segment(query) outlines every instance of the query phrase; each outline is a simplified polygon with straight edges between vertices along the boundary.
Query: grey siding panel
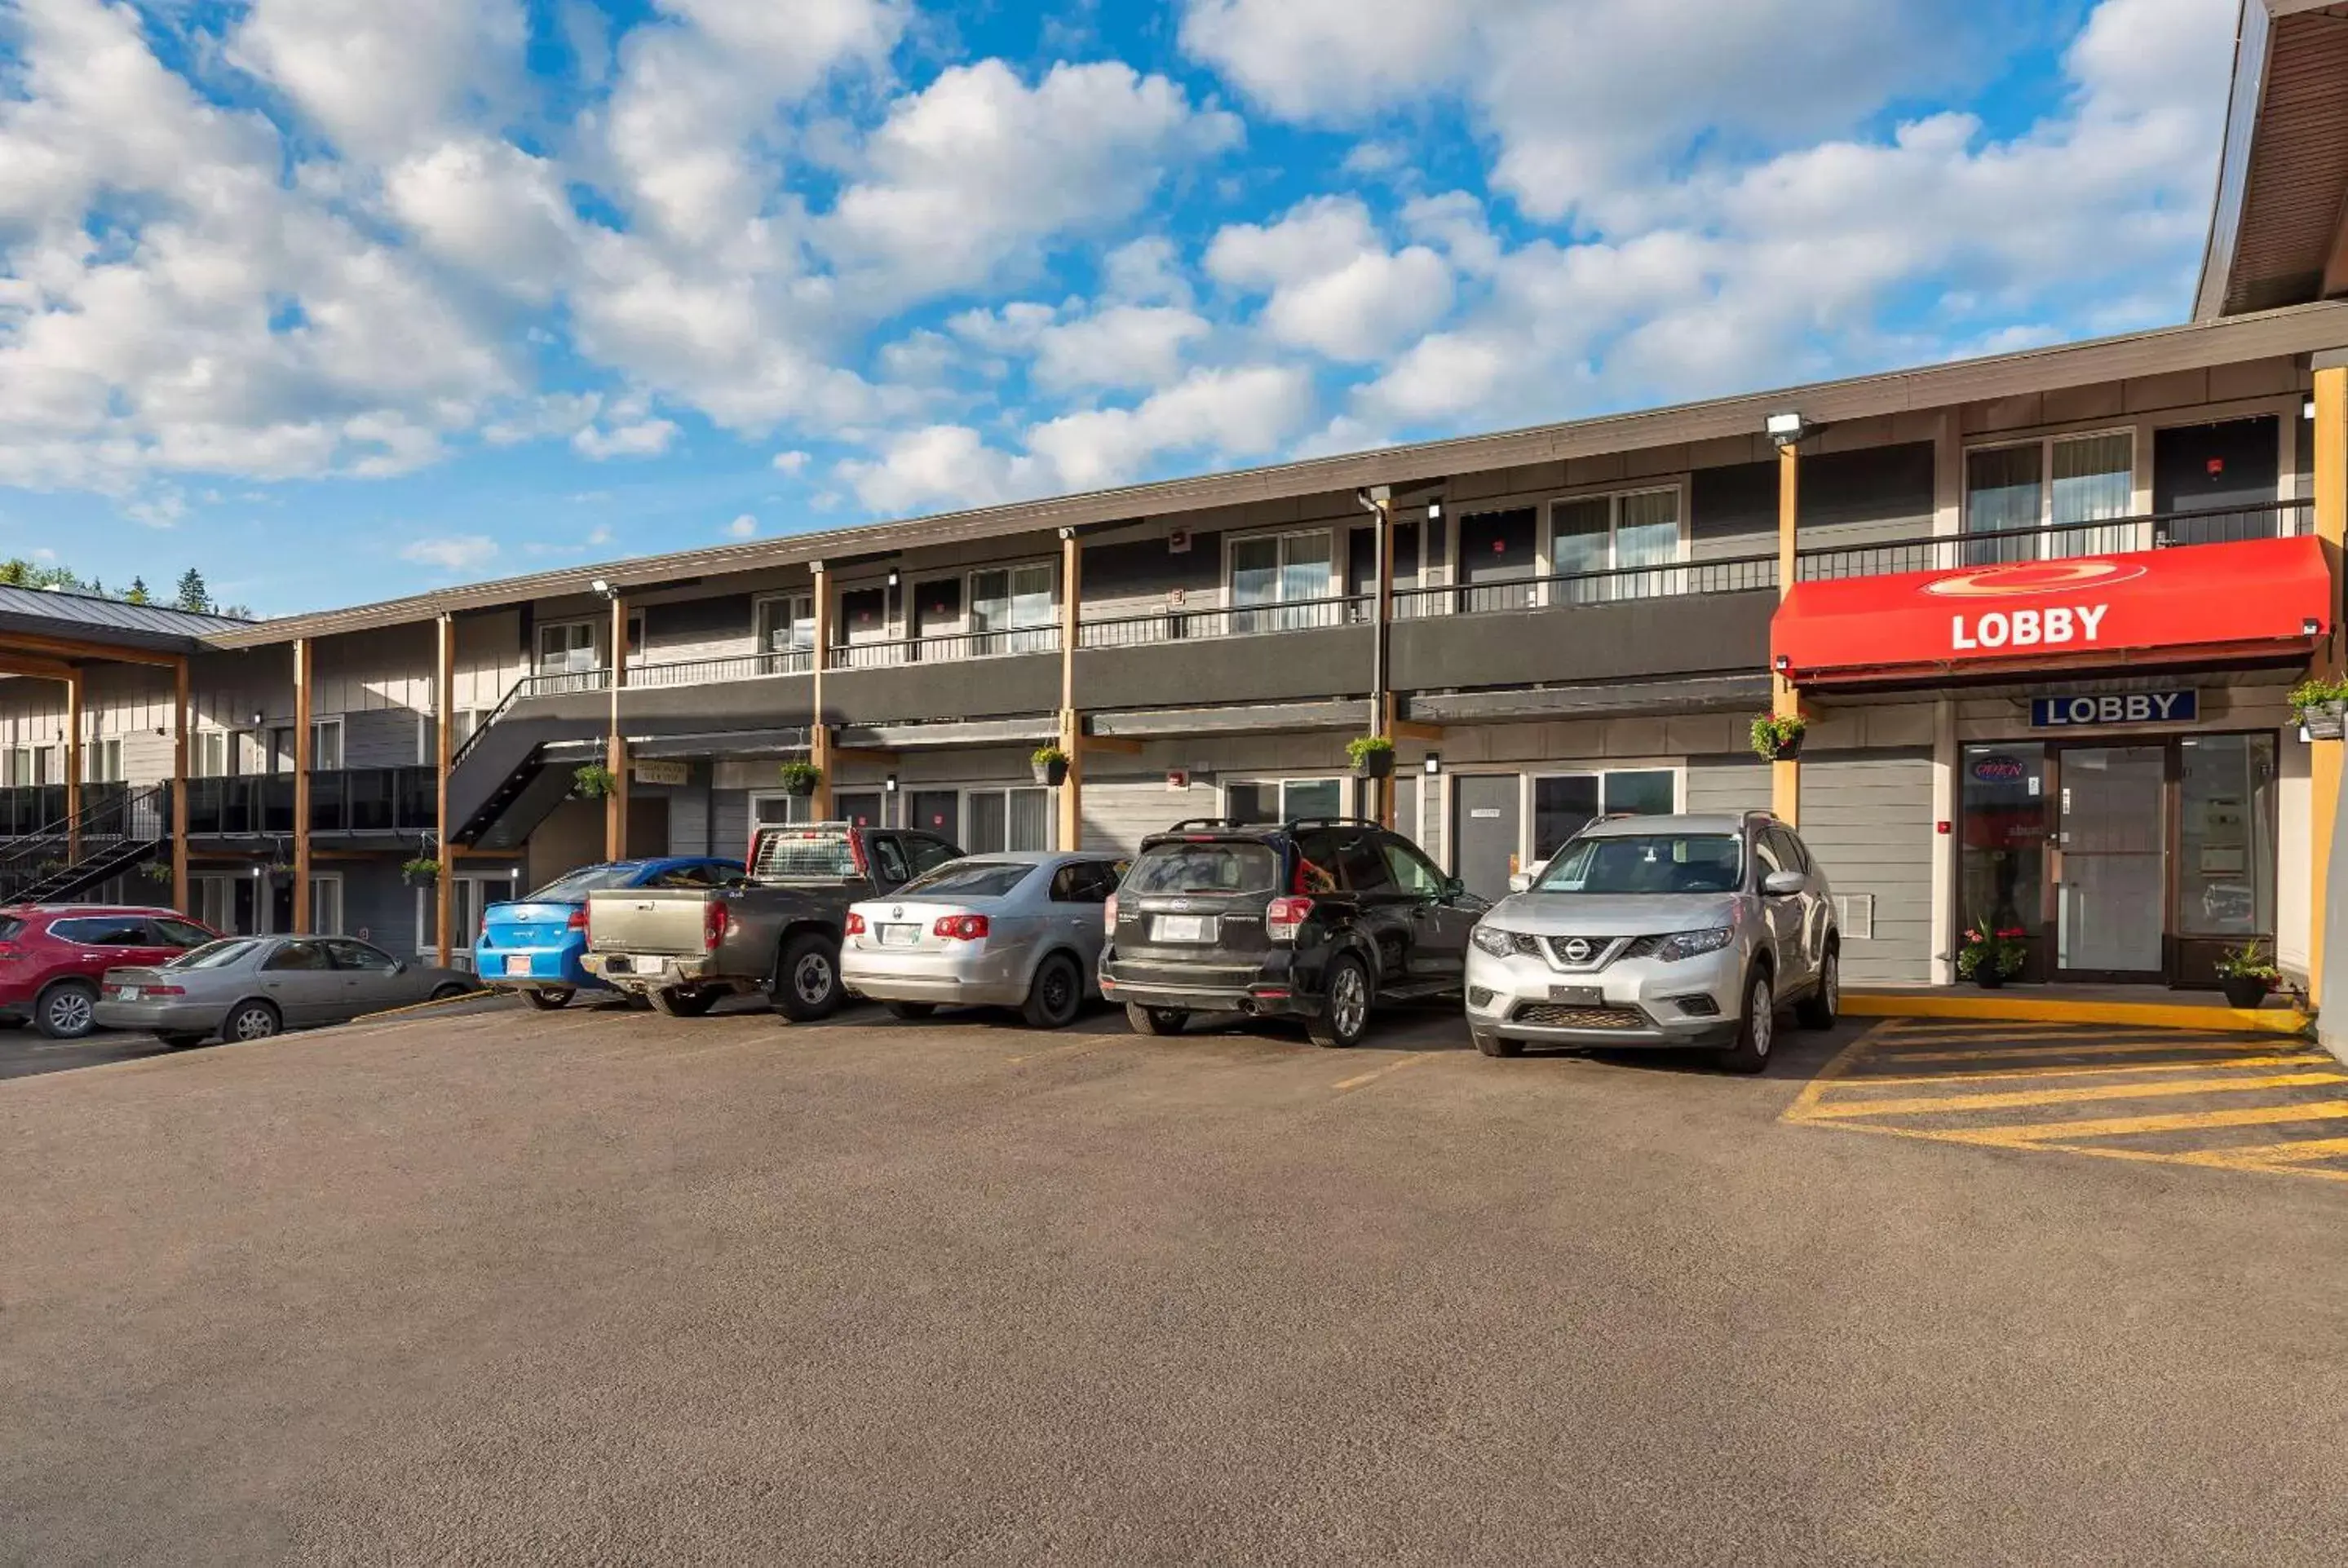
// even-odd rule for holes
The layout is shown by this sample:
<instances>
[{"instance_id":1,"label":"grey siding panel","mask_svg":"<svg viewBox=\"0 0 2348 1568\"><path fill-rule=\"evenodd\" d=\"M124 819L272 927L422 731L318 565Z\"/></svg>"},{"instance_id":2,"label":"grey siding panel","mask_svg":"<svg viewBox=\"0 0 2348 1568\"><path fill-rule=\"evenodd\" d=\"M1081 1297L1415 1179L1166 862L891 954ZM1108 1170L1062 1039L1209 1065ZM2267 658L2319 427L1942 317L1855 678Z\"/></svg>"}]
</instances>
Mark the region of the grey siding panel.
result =
<instances>
[{"instance_id":1,"label":"grey siding panel","mask_svg":"<svg viewBox=\"0 0 2348 1568\"><path fill-rule=\"evenodd\" d=\"M420 937L417 920L417 893L406 883L396 862L376 863L352 861L335 867L343 874L344 923L345 934L361 936L396 956L414 956L417 951Z\"/></svg>"},{"instance_id":2,"label":"grey siding panel","mask_svg":"<svg viewBox=\"0 0 2348 1568\"><path fill-rule=\"evenodd\" d=\"M345 765L352 769L411 765L418 762L419 716L411 710L386 709L341 714Z\"/></svg>"},{"instance_id":3,"label":"grey siding panel","mask_svg":"<svg viewBox=\"0 0 2348 1568\"><path fill-rule=\"evenodd\" d=\"M1685 786L1686 810L1692 814L1724 813L1768 809L1771 804L1771 778L1768 766L1755 756L1693 757L1688 760Z\"/></svg>"},{"instance_id":4,"label":"grey siding panel","mask_svg":"<svg viewBox=\"0 0 2348 1568\"><path fill-rule=\"evenodd\" d=\"M1143 836L1163 830L1185 817L1214 815L1220 808L1215 787L1194 781L1186 792L1169 792L1161 777L1145 781L1087 783L1083 791L1084 849L1134 853Z\"/></svg>"},{"instance_id":5,"label":"grey siding panel","mask_svg":"<svg viewBox=\"0 0 2348 1568\"><path fill-rule=\"evenodd\" d=\"M1932 859L1938 845L1931 818L1932 767L1929 755L1916 753L1850 753L1807 758L1803 765L1802 835L1838 894L1874 896L1873 939L1845 941L1844 977L1852 984L1927 981L1930 978Z\"/></svg>"},{"instance_id":6,"label":"grey siding panel","mask_svg":"<svg viewBox=\"0 0 2348 1568\"><path fill-rule=\"evenodd\" d=\"M666 853L675 856L693 856L709 853L706 836L710 829L711 820L703 789L696 784L668 793L668 830Z\"/></svg>"},{"instance_id":7,"label":"grey siding panel","mask_svg":"<svg viewBox=\"0 0 2348 1568\"><path fill-rule=\"evenodd\" d=\"M715 827L714 832L715 854L739 858L747 852L750 830L749 793L744 790L718 790L714 794Z\"/></svg>"},{"instance_id":8,"label":"grey siding panel","mask_svg":"<svg viewBox=\"0 0 2348 1568\"><path fill-rule=\"evenodd\" d=\"M1164 537L1089 547L1084 550L1082 590L1086 620L1103 620L1127 614L1145 614L1169 607L1171 590L1183 589L1185 608L1197 609L1212 605L1221 587L1222 539L1221 532L1193 533L1189 551L1178 554L1170 551Z\"/></svg>"}]
</instances>

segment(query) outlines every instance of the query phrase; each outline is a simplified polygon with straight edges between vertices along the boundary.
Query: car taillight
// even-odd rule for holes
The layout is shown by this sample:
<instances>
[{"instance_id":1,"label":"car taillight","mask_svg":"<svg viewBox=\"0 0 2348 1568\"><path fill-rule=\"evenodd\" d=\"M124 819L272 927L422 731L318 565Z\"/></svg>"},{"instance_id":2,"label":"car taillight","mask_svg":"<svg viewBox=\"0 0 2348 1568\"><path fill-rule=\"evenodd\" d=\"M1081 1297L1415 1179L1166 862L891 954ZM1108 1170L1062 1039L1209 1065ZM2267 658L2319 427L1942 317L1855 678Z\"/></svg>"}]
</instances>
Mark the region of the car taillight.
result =
<instances>
[{"instance_id":1,"label":"car taillight","mask_svg":"<svg viewBox=\"0 0 2348 1568\"><path fill-rule=\"evenodd\" d=\"M953 915L940 917L933 925L932 933L938 937L959 940L976 940L987 938L990 927L989 917L983 915Z\"/></svg>"},{"instance_id":2,"label":"car taillight","mask_svg":"<svg viewBox=\"0 0 2348 1568\"><path fill-rule=\"evenodd\" d=\"M22 958L25 955L25 949L15 942L0 942L0 961L11 961Z\"/></svg>"},{"instance_id":3,"label":"car taillight","mask_svg":"<svg viewBox=\"0 0 2348 1568\"><path fill-rule=\"evenodd\" d=\"M142 985L137 988L143 997L175 997L186 995L184 988L172 985ZM118 988L126 989L133 988Z\"/></svg>"},{"instance_id":4,"label":"car taillight","mask_svg":"<svg viewBox=\"0 0 2348 1568\"><path fill-rule=\"evenodd\" d=\"M588 929L588 912L584 906L572 911L567 917L566 928L570 930L584 931Z\"/></svg>"},{"instance_id":5,"label":"car taillight","mask_svg":"<svg viewBox=\"0 0 2348 1568\"><path fill-rule=\"evenodd\" d=\"M1113 937L1117 920L1118 905L1117 896L1112 894L1107 899L1104 905L1104 932L1106 936Z\"/></svg>"},{"instance_id":6,"label":"car taillight","mask_svg":"<svg viewBox=\"0 0 2348 1568\"><path fill-rule=\"evenodd\" d=\"M728 905L714 900L705 907L705 951L714 952L719 948L727 933L730 919Z\"/></svg>"},{"instance_id":7,"label":"car taillight","mask_svg":"<svg viewBox=\"0 0 2348 1568\"><path fill-rule=\"evenodd\" d=\"M861 936L867 932L867 924L860 913L850 911L846 917L842 933L847 936Z\"/></svg>"},{"instance_id":8,"label":"car taillight","mask_svg":"<svg viewBox=\"0 0 2348 1568\"><path fill-rule=\"evenodd\" d=\"M1313 909L1313 899L1303 897L1281 897L1272 899L1266 909L1264 927L1268 939L1274 942L1292 942Z\"/></svg>"}]
</instances>

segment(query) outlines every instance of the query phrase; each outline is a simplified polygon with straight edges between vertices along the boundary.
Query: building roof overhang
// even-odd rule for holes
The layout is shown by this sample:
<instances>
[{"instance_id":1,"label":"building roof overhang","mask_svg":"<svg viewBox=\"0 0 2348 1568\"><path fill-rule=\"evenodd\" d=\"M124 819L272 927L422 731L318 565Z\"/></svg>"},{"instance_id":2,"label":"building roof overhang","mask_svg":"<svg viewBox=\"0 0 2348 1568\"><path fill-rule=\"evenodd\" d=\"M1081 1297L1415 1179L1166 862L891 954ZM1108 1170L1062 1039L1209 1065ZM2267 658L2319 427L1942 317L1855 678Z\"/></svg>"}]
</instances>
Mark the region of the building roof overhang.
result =
<instances>
[{"instance_id":1,"label":"building roof overhang","mask_svg":"<svg viewBox=\"0 0 2348 1568\"><path fill-rule=\"evenodd\" d=\"M2348 5L2336 0L2242 0L2218 185L2195 307L2200 321L2348 294Z\"/></svg>"}]
</instances>

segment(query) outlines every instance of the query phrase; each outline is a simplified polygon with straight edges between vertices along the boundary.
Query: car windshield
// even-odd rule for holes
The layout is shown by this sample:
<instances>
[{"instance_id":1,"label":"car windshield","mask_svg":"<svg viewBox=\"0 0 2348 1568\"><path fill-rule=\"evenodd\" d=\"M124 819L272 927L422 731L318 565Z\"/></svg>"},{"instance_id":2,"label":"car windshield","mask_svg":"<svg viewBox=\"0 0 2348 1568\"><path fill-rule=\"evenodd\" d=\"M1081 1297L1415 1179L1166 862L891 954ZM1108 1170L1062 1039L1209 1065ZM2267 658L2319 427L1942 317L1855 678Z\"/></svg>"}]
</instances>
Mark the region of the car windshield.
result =
<instances>
[{"instance_id":1,"label":"car windshield","mask_svg":"<svg viewBox=\"0 0 2348 1568\"><path fill-rule=\"evenodd\" d=\"M232 966L252 952L258 945L253 939L238 938L215 940L190 949L169 960L163 967L173 969L211 969Z\"/></svg>"},{"instance_id":2,"label":"car windshield","mask_svg":"<svg viewBox=\"0 0 2348 1568\"><path fill-rule=\"evenodd\" d=\"M1551 860L1534 886L1536 891L1591 895L1654 895L1733 892L1742 885L1742 842L1736 835L1650 833L1583 837L1569 845Z\"/></svg>"},{"instance_id":3,"label":"car windshield","mask_svg":"<svg viewBox=\"0 0 2348 1568\"><path fill-rule=\"evenodd\" d=\"M633 863L619 863L584 867L566 874L529 895L525 902L582 902L593 890L628 886L641 871L641 866Z\"/></svg>"},{"instance_id":4,"label":"car windshield","mask_svg":"<svg viewBox=\"0 0 2348 1568\"><path fill-rule=\"evenodd\" d=\"M1133 866L1120 891L1134 894L1241 894L1274 892L1278 885L1279 861L1270 847L1258 842L1209 842L1160 844L1147 848Z\"/></svg>"},{"instance_id":5,"label":"car windshield","mask_svg":"<svg viewBox=\"0 0 2348 1568\"><path fill-rule=\"evenodd\" d=\"M947 863L896 890L899 896L922 896L957 895L968 897L996 897L1009 894L1038 868L1028 863L971 860Z\"/></svg>"}]
</instances>

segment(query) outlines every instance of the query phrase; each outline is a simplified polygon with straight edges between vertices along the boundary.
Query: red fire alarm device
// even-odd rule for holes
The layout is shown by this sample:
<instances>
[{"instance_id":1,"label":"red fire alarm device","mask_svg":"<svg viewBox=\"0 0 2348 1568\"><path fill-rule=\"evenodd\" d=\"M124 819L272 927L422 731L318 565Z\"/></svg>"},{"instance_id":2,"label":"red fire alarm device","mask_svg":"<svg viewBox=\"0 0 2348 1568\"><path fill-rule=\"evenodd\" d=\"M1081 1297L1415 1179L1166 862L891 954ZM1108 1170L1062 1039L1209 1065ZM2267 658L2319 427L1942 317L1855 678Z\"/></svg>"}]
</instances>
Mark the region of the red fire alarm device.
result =
<instances>
[{"instance_id":1,"label":"red fire alarm device","mask_svg":"<svg viewBox=\"0 0 2348 1568\"><path fill-rule=\"evenodd\" d=\"M2207 473L2212 477L2223 475L2226 461L2221 457L2212 457L2206 460Z\"/></svg>"},{"instance_id":2,"label":"red fire alarm device","mask_svg":"<svg viewBox=\"0 0 2348 1568\"><path fill-rule=\"evenodd\" d=\"M1936 823L1936 833L1941 835L1948 835L1952 834L1952 823L1947 820L1941 820Z\"/></svg>"}]
</instances>

